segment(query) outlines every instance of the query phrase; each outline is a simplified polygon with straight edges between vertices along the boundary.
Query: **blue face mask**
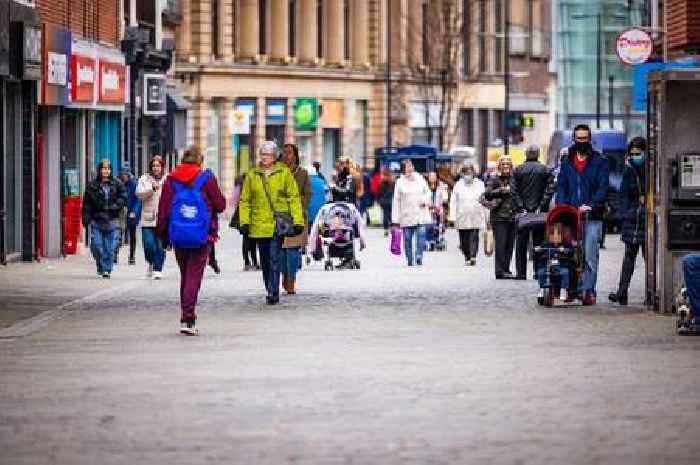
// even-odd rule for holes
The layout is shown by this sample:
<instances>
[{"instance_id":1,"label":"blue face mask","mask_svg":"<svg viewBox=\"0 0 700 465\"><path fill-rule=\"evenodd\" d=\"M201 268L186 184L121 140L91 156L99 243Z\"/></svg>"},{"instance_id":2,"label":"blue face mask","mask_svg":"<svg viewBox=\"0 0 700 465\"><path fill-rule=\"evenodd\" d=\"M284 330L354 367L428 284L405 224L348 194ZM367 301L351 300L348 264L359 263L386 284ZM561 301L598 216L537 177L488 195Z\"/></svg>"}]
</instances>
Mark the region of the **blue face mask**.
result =
<instances>
[{"instance_id":1,"label":"blue face mask","mask_svg":"<svg viewBox=\"0 0 700 465\"><path fill-rule=\"evenodd\" d=\"M644 165L645 160L645 156L642 152L642 154L639 154L630 156L630 161L632 165L636 167L640 167Z\"/></svg>"}]
</instances>

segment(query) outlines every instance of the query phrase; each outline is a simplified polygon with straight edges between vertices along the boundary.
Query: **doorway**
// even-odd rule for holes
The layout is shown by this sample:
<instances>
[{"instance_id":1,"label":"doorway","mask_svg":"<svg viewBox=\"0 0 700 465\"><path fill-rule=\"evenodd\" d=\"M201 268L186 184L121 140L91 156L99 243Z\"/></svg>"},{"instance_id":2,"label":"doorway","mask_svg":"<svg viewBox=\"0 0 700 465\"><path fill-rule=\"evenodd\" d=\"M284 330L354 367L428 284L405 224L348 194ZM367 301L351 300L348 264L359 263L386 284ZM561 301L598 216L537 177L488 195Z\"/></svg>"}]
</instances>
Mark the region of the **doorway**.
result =
<instances>
[{"instance_id":1,"label":"doorway","mask_svg":"<svg viewBox=\"0 0 700 465\"><path fill-rule=\"evenodd\" d=\"M321 167L321 171L327 179L331 179L333 174L336 162L340 155L341 130L333 128L323 128L323 159Z\"/></svg>"},{"instance_id":2,"label":"doorway","mask_svg":"<svg viewBox=\"0 0 700 465\"><path fill-rule=\"evenodd\" d=\"M5 147L4 182L5 240L5 251L8 256L19 254L21 250L21 235L22 219L21 210L22 168L21 136L22 124L21 101L21 94L20 83L6 82L5 112L4 119L6 123L4 149Z\"/></svg>"}]
</instances>

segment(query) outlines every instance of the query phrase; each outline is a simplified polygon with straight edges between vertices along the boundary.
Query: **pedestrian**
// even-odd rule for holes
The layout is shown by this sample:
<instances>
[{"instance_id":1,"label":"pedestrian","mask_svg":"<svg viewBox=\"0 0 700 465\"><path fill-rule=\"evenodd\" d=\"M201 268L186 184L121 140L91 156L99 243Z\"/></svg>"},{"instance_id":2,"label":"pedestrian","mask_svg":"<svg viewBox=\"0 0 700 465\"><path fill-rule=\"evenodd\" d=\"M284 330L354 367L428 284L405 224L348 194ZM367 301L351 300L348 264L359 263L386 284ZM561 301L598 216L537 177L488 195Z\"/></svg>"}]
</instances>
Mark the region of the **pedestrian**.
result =
<instances>
[{"instance_id":1,"label":"pedestrian","mask_svg":"<svg viewBox=\"0 0 700 465\"><path fill-rule=\"evenodd\" d=\"M430 200L430 192L426 181L415 169L412 161L408 159L403 161L403 174L396 182L394 189L392 208L392 224L401 227L404 240L404 250L408 266L423 266L423 254L425 247L425 225L431 223L431 218L429 210Z\"/></svg>"},{"instance_id":2,"label":"pedestrian","mask_svg":"<svg viewBox=\"0 0 700 465\"><path fill-rule=\"evenodd\" d=\"M625 252L617 291L609 295L609 300L625 306L628 302L628 291L631 279L633 274L638 253L641 247L643 257L645 257L646 213L644 192L645 188L645 178L646 140L642 137L636 137L628 144L628 153L619 194L618 209L618 214L621 220L621 239L625 246Z\"/></svg>"},{"instance_id":3,"label":"pedestrian","mask_svg":"<svg viewBox=\"0 0 700 465\"><path fill-rule=\"evenodd\" d=\"M513 167L511 158L505 154L499 158L496 172L491 176L486 184L484 197L488 201L493 201L494 205L490 212L490 224L492 225L495 243L495 279L512 279L514 275L509 271L513 253L515 238L515 208L510 183Z\"/></svg>"},{"instance_id":4,"label":"pedestrian","mask_svg":"<svg viewBox=\"0 0 700 465\"><path fill-rule=\"evenodd\" d=\"M685 288L693 317L690 323L690 330L694 332L700 332L700 253L689 253L682 260L682 268L684 279Z\"/></svg>"},{"instance_id":5,"label":"pedestrian","mask_svg":"<svg viewBox=\"0 0 700 465\"><path fill-rule=\"evenodd\" d=\"M449 215L449 220L454 223L459 235L459 244L465 260L465 264L469 266L475 266L478 253L479 237L480 231L486 228L486 215L487 211L481 204L479 200L485 190L484 183L475 176L476 170L472 164L465 164L461 171L462 175L459 180L454 186L450 200Z\"/></svg>"},{"instance_id":6,"label":"pedestrian","mask_svg":"<svg viewBox=\"0 0 700 465\"><path fill-rule=\"evenodd\" d=\"M136 194L137 182L135 178L131 173L129 162L124 162L119 175L120 180L125 187L127 195L126 216L121 242L129 244L129 252L128 265L135 265L136 234L136 230L139 223L139 218L141 207L140 201Z\"/></svg>"},{"instance_id":7,"label":"pedestrian","mask_svg":"<svg viewBox=\"0 0 700 465\"><path fill-rule=\"evenodd\" d=\"M366 170L358 166L359 172L358 176L361 180L362 189L359 197L359 212L364 218L366 211L375 203L375 197L372 191L372 175ZM369 225L369 217L367 217L367 225Z\"/></svg>"},{"instance_id":8,"label":"pedestrian","mask_svg":"<svg viewBox=\"0 0 700 465\"><path fill-rule=\"evenodd\" d=\"M221 191L215 176L210 170L201 170L204 158L200 148L190 147L185 152L180 163L166 179L162 189L157 218L157 233L160 238L172 245L181 275L180 286L180 303L181 307L180 332L186 335L198 335L196 324L197 316L195 308L205 269L212 244L218 240L218 214L225 210L226 200Z\"/></svg>"},{"instance_id":9,"label":"pedestrian","mask_svg":"<svg viewBox=\"0 0 700 465\"><path fill-rule=\"evenodd\" d=\"M378 202L382 210L383 221L384 237L388 236L390 226L392 218L392 206L395 184L395 180L394 175L388 166L381 166L381 179L378 192Z\"/></svg>"},{"instance_id":10,"label":"pedestrian","mask_svg":"<svg viewBox=\"0 0 700 465\"><path fill-rule=\"evenodd\" d=\"M321 170L321 163L318 161L313 161L312 165L315 171L315 174L321 178L327 185L328 183L326 179Z\"/></svg>"},{"instance_id":11,"label":"pedestrian","mask_svg":"<svg viewBox=\"0 0 700 465\"><path fill-rule=\"evenodd\" d=\"M314 222L322 206L327 202L328 192L328 185L325 179L313 169L306 170L310 173L311 196L307 210L307 216L310 224ZM313 243L311 247L315 247Z\"/></svg>"},{"instance_id":12,"label":"pedestrian","mask_svg":"<svg viewBox=\"0 0 700 465\"><path fill-rule=\"evenodd\" d=\"M332 196L335 201L341 201L350 203L357 206L357 189L354 177L351 172L350 161L347 157L342 157L338 163L338 172L335 185L332 186Z\"/></svg>"},{"instance_id":13,"label":"pedestrian","mask_svg":"<svg viewBox=\"0 0 700 465\"><path fill-rule=\"evenodd\" d=\"M540 149L536 146L531 146L526 149L526 161L514 169L511 179L511 191L517 216L547 212L554 192L554 180L549 169L539 161ZM517 230L516 237L515 257L516 263L516 274L515 279L527 279L527 263L528 247L531 237L533 248L543 243L544 235L544 225L532 227L524 227Z\"/></svg>"},{"instance_id":14,"label":"pedestrian","mask_svg":"<svg viewBox=\"0 0 700 465\"><path fill-rule=\"evenodd\" d=\"M497 163L492 161L488 161L487 163L487 167L483 174L482 173L481 178L485 185L487 185L489 180L497 171Z\"/></svg>"},{"instance_id":15,"label":"pedestrian","mask_svg":"<svg viewBox=\"0 0 700 465\"><path fill-rule=\"evenodd\" d=\"M239 204L239 218L241 230L255 240L259 251L264 284L267 292L266 301L269 306L279 303L279 290L281 266L281 249L285 231L291 222L293 231L291 235L300 235L304 229L304 221L301 202L296 181L286 164L276 161L277 147L273 141L265 141L260 148L260 161L258 166L248 171L244 181Z\"/></svg>"},{"instance_id":16,"label":"pedestrian","mask_svg":"<svg viewBox=\"0 0 700 465\"><path fill-rule=\"evenodd\" d=\"M163 157L156 155L149 161L149 171L140 177L135 193L141 201L141 215L140 222L143 247L146 264L146 277L156 280L162 279L162 274L165 258L165 251L161 240L156 233L158 210L164 182L166 178Z\"/></svg>"},{"instance_id":17,"label":"pedestrian","mask_svg":"<svg viewBox=\"0 0 700 465\"><path fill-rule=\"evenodd\" d=\"M86 186L82 210L82 222L84 227L90 227L90 248L96 263L98 276L106 279L110 278L113 267L114 252L116 248L117 232L117 221L120 213L125 207L127 203L126 189L120 181L112 176L110 160L104 159L99 162L97 177Z\"/></svg>"},{"instance_id":18,"label":"pedestrian","mask_svg":"<svg viewBox=\"0 0 700 465\"><path fill-rule=\"evenodd\" d=\"M609 183L609 167L607 159L594 150L591 143L591 131L588 125L582 124L574 128L574 143L568 148L568 153L561 161L560 171L557 177L555 204L567 204L576 207L583 216L584 224L584 250L585 264L581 286L579 290L583 305L596 305L596 286L599 258L600 237L602 233L602 221L605 209L605 204Z\"/></svg>"},{"instance_id":19,"label":"pedestrian","mask_svg":"<svg viewBox=\"0 0 700 465\"><path fill-rule=\"evenodd\" d=\"M282 276L282 286L288 294L296 294L296 275L301 266L301 252L302 248L306 247L308 240L308 231L309 219L307 215L307 210L310 202L312 191L310 177L306 169L300 167L300 160L298 148L295 144L285 144L283 147L283 156L282 160L287 166L291 172L296 182L301 203L304 223L304 229L299 235L284 238L281 251L281 257L280 261Z\"/></svg>"},{"instance_id":20,"label":"pedestrian","mask_svg":"<svg viewBox=\"0 0 700 465\"><path fill-rule=\"evenodd\" d=\"M244 175L239 175L234 182L234 190L232 198L232 204L234 212L232 223L232 227L236 228L242 236L242 253L244 264L244 271L252 271L261 270L258 261L255 240L251 238L248 234L241 231L239 217L240 214L239 209L240 195L244 179Z\"/></svg>"}]
</instances>

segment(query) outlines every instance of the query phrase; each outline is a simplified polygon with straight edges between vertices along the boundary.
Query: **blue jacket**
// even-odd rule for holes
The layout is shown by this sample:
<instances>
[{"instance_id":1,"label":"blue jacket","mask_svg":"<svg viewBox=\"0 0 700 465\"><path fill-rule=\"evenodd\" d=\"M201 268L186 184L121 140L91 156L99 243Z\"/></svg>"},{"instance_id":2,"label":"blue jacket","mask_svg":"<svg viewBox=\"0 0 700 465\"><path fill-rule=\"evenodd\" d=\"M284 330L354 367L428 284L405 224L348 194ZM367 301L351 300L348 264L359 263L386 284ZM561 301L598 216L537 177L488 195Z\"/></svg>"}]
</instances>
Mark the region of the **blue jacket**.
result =
<instances>
[{"instance_id":1,"label":"blue jacket","mask_svg":"<svg viewBox=\"0 0 700 465\"><path fill-rule=\"evenodd\" d=\"M600 221L604 216L605 206L609 184L609 161L598 152L593 149L589 155L587 165L583 172L579 173L574 166L572 159L574 155L574 149L572 145L569 149L569 155L562 158L559 173L557 177L555 204L567 204L576 207L588 205L593 208L589 218Z\"/></svg>"},{"instance_id":2,"label":"blue jacket","mask_svg":"<svg viewBox=\"0 0 700 465\"><path fill-rule=\"evenodd\" d=\"M141 201L136 195L137 182L134 176L130 175L129 180L124 185L126 191L127 197L127 220L130 225L136 225L140 222L141 206ZM135 218L130 218L129 216L132 212L135 213Z\"/></svg>"},{"instance_id":3,"label":"blue jacket","mask_svg":"<svg viewBox=\"0 0 700 465\"><path fill-rule=\"evenodd\" d=\"M643 169L639 170L627 164L624 171L619 196L618 215L621 222L621 240L626 243L631 243L644 244L646 231L646 213L644 204L639 200L644 196L645 180Z\"/></svg>"},{"instance_id":4,"label":"blue jacket","mask_svg":"<svg viewBox=\"0 0 700 465\"><path fill-rule=\"evenodd\" d=\"M309 223L313 223L321 207L326 203L328 186L324 178L318 174L310 175L311 189L311 198L308 207L307 212L309 220Z\"/></svg>"}]
</instances>

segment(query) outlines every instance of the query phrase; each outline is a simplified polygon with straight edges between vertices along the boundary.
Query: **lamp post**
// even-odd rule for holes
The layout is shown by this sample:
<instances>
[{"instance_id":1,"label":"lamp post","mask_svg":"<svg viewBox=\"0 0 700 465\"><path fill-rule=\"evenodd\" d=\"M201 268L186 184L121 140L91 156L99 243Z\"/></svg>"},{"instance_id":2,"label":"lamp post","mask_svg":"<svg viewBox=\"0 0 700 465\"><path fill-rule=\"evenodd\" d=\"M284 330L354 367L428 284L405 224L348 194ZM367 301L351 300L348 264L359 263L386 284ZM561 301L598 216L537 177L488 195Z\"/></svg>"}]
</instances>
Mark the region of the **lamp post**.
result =
<instances>
[{"instance_id":1,"label":"lamp post","mask_svg":"<svg viewBox=\"0 0 700 465\"><path fill-rule=\"evenodd\" d=\"M387 5L386 20L386 44L387 48L386 55L386 75L385 79L386 83L386 143L387 151L392 145L391 122L391 45L392 47L391 38L391 12L392 2L391 0L387 0L386 5Z\"/></svg>"}]
</instances>

